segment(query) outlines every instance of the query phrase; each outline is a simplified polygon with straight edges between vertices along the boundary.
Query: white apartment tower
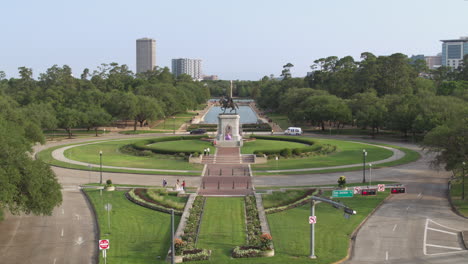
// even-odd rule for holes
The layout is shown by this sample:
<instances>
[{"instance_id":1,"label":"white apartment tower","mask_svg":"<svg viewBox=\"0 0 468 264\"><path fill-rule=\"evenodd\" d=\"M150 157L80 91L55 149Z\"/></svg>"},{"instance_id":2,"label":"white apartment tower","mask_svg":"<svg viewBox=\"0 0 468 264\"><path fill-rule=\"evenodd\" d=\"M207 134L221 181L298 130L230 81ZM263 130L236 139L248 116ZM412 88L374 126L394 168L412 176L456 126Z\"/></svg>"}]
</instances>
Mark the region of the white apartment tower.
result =
<instances>
[{"instance_id":1,"label":"white apartment tower","mask_svg":"<svg viewBox=\"0 0 468 264\"><path fill-rule=\"evenodd\" d=\"M177 58L179 59L172 59L172 72L175 76L176 77L180 75L181 74L187 74L191 76L194 80L202 80L203 78L201 66L201 60L199 59Z\"/></svg>"},{"instance_id":2,"label":"white apartment tower","mask_svg":"<svg viewBox=\"0 0 468 264\"><path fill-rule=\"evenodd\" d=\"M142 73L148 71L153 70L156 65L156 42L154 39L146 38L136 39L136 73Z\"/></svg>"}]
</instances>

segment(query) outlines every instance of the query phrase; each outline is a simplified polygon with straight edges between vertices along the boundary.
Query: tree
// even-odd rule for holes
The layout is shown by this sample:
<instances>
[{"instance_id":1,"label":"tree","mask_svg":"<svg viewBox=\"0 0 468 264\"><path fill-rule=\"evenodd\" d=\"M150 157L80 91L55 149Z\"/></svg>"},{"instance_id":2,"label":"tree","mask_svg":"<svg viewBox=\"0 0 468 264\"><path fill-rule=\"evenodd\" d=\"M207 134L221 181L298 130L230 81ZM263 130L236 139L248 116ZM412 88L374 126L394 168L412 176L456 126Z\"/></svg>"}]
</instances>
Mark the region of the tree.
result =
<instances>
[{"instance_id":1,"label":"tree","mask_svg":"<svg viewBox=\"0 0 468 264\"><path fill-rule=\"evenodd\" d=\"M438 126L432 130L424 137L423 144L425 149L436 154L433 164L439 166L445 164L445 170L450 170L461 167L462 162L468 161L468 108L465 107L458 116L453 116L453 118L444 124Z\"/></svg>"},{"instance_id":2,"label":"tree","mask_svg":"<svg viewBox=\"0 0 468 264\"><path fill-rule=\"evenodd\" d=\"M72 128L74 128L78 127L78 125L82 124L83 117L82 116L82 112L76 109L70 108L63 108L58 114L57 118L58 120L58 127L62 128L63 129L68 133L68 137L71 138L72 136Z\"/></svg>"},{"instance_id":3,"label":"tree","mask_svg":"<svg viewBox=\"0 0 468 264\"><path fill-rule=\"evenodd\" d=\"M162 112L160 106L158 105L156 100L152 98L144 96L137 96L137 105L134 117L134 131L136 131L136 128L137 122L140 122L140 127L142 127L144 122L147 121L151 121L155 120L160 117L162 117Z\"/></svg>"},{"instance_id":4,"label":"tree","mask_svg":"<svg viewBox=\"0 0 468 264\"><path fill-rule=\"evenodd\" d=\"M84 116L83 125L89 129L90 128L94 128L95 132L95 135L98 136L98 128L101 126L106 126L110 124L112 120L112 116L103 109L104 108L98 107L91 107L85 112Z\"/></svg>"},{"instance_id":5,"label":"tree","mask_svg":"<svg viewBox=\"0 0 468 264\"><path fill-rule=\"evenodd\" d=\"M283 76L284 81L285 80L288 79L292 77L290 71L293 66L294 68L294 65L290 63L286 63L288 64L283 65L283 68L281 76Z\"/></svg>"},{"instance_id":6,"label":"tree","mask_svg":"<svg viewBox=\"0 0 468 264\"><path fill-rule=\"evenodd\" d=\"M370 126L372 129L372 136L374 136L377 129L377 132L381 126L382 127L385 121L385 118L387 114L387 109L383 100L378 97L375 93L362 93L358 94L355 94L352 99L349 103L353 113L354 118L357 120L357 124L363 128Z\"/></svg>"}]
</instances>

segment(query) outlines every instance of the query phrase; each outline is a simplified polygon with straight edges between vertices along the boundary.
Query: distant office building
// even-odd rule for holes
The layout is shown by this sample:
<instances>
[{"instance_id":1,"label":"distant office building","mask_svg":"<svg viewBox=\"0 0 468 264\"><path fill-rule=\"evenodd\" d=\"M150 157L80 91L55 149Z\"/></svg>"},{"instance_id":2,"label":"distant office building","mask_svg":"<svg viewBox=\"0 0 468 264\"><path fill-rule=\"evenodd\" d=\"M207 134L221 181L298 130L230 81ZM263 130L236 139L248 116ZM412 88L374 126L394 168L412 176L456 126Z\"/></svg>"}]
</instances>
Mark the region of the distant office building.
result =
<instances>
[{"instance_id":1,"label":"distant office building","mask_svg":"<svg viewBox=\"0 0 468 264\"><path fill-rule=\"evenodd\" d=\"M149 71L154 69L156 65L156 42L154 39L146 38L136 39L136 73L140 73Z\"/></svg>"},{"instance_id":2,"label":"distant office building","mask_svg":"<svg viewBox=\"0 0 468 264\"><path fill-rule=\"evenodd\" d=\"M430 69L435 69L441 66L442 57L441 54L436 55L438 56L433 56L415 55L411 56L410 59L411 63L413 63L417 61L418 60L422 60L426 62L426 66Z\"/></svg>"},{"instance_id":3,"label":"distant office building","mask_svg":"<svg viewBox=\"0 0 468 264\"><path fill-rule=\"evenodd\" d=\"M464 55L468 54L468 37L461 37L460 39L448 40L442 40L442 66L448 66L453 68L457 68L461 63L463 59Z\"/></svg>"},{"instance_id":4,"label":"distant office building","mask_svg":"<svg viewBox=\"0 0 468 264\"><path fill-rule=\"evenodd\" d=\"M430 69L435 69L441 66L442 64L442 56L443 55L439 54L436 56L425 56L424 58L426 62L427 67Z\"/></svg>"},{"instance_id":5,"label":"distant office building","mask_svg":"<svg viewBox=\"0 0 468 264\"><path fill-rule=\"evenodd\" d=\"M172 72L175 76L176 77L180 75L181 74L187 74L191 76L194 80L202 80L202 77L201 60L199 59L177 58L179 59L172 59Z\"/></svg>"},{"instance_id":6,"label":"distant office building","mask_svg":"<svg viewBox=\"0 0 468 264\"><path fill-rule=\"evenodd\" d=\"M203 80L219 80L218 76L216 75L204 75L203 78Z\"/></svg>"}]
</instances>

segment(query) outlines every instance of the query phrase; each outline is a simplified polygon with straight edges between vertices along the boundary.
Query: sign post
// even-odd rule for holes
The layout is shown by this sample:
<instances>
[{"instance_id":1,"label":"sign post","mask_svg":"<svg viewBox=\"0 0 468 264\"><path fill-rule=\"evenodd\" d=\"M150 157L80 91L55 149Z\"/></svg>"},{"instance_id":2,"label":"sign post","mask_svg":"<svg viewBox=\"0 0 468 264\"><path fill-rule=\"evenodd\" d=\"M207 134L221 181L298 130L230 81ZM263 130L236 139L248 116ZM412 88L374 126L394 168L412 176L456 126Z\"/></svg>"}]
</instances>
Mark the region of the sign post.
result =
<instances>
[{"instance_id":1,"label":"sign post","mask_svg":"<svg viewBox=\"0 0 468 264\"><path fill-rule=\"evenodd\" d=\"M107 262L106 258L107 258L106 250L109 249L110 245L109 247L109 240L107 239L102 239L104 240L99 240L99 249L102 250L103 254L103 257L105 261L105 264L107 263L106 260Z\"/></svg>"},{"instance_id":2,"label":"sign post","mask_svg":"<svg viewBox=\"0 0 468 264\"><path fill-rule=\"evenodd\" d=\"M385 184L378 184L378 191L381 192L385 191Z\"/></svg>"},{"instance_id":3,"label":"sign post","mask_svg":"<svg viewBox=\"0 0 468 264\"><path fill-rule=\"evenodd\" d=\"M314 247L315 241L315 225L316 221L315 210L315 202L312 198L311 200L311 214L309 218L309 224L311 224L311 231L310 250L310 256L308 256L312 259L316 259Z\"/></svg>"}]
</instances>

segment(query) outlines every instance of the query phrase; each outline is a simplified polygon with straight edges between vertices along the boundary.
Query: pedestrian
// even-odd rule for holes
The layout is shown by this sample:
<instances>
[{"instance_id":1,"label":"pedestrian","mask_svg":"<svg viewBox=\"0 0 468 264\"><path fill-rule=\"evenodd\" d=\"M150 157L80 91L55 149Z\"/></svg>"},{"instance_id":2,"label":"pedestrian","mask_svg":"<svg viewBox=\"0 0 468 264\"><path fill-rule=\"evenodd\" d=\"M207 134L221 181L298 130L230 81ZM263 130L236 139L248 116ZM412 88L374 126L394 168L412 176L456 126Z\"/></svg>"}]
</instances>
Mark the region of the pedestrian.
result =
<instances>
[{"instance_id":1,"label":"pedestrian","mask_svg":"<svg viewBox=\"0 0 468 264\"><path fill-rule=\"evenodd\" d=\"M167 186L167 182L165 178L163 180L163 187L165 188Z\"/></svg>"},{"instance_id":2,"label":"pedestrian","mask_svg":"<svg viewBox=\"0 0 468 264\"><path fill-rule=\"evenodd\" d=\"M206 149L205 147L203 154L205 157L206 153Z\"/></svg>"},{"instance_id":3,"label":"pedestrian","mask_svg":"<svg viewBox=\"0 0 468 264\"><path fill-rule=\"evenodd\" d=\"M209 157L210 155L210 148L207 148L207 151Z\"/></svg>"},{"instance_id":4,"label":"pedestrian","mask_svg":"<svg viewBox=\"0 0 468 264\"><path fill-rule=\"evenodd\" d=\"M183 180L182 185L183 190L185 191L185 187L186 185L185 180Z\"/></svg>"}]
</instances>

